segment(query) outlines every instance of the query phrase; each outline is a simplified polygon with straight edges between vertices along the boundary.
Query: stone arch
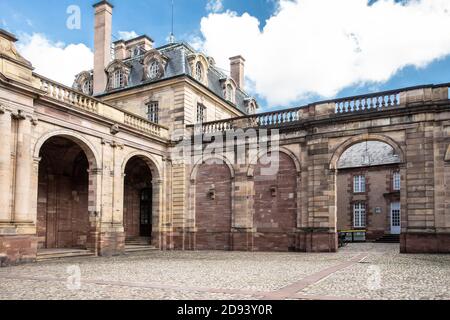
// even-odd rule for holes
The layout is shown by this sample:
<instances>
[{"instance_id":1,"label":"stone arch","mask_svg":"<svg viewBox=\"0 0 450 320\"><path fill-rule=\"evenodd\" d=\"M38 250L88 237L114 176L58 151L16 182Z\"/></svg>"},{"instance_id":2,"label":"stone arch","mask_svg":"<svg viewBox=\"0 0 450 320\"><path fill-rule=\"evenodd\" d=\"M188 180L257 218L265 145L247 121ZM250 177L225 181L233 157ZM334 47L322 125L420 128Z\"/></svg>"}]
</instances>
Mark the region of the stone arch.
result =
<instances>
[{"instance_id":1,"label":"stone arch","mask_svg":"<svg viewBox=\"0 0 450 320\"><path fill-rule=\"evenodd\" d=\"M260 159L265 156L265 152L256 157L256 163L250 165L248 172L248 182L252 189L252 222L254 235L252 242L253 250L262 251L270 250L281 251L290 251L295 250L296 244L296 232L301 222L301 205L300 201L301 197L300 190L301 183L300 166L299 161L291 151L284 148L279 151L278 166L278 170L271 173L264 173L265 164Z\"/></svg>"},{"instance_id":2,"label":"stone arch","mask_svg":"<svg viewBox=\"0 0 450 320\"><path fill-rule=\"evenodd\" d=\"M155 157L151 154L144 152L140 151L136 151L131 153L124 157L123 162L122 160L121 173L124 174L125 172L126 166L130 159L134 158L132 157L137 157L141 159L146 162L150 169L152 174L153 180L154 181L158 181L162 179L162 171Z\"/></svg>"},{"instance_id":3,"label":"stone arch","mask_svg":"<svg viewBox=\"0 0 450 320\"><path fill-rule=\"evenodd\" d=\"M406 207L404 189L393 190L394 172L400 173L400 178L404 179L406 172L404 164L406 160L405 153L399 143L389 136L378 134L363 134L349 138L335 149L332 155L329 166L333 181L331 187L334 194L333 219L335 231L365 229L365 239L370 241L379 239L386 234L399 234L402 226L392 223L398 219L392 217L395 208L400 205L399 209L401 213L400 221L403 227L406 221L406 210L400 209ZM382 143L392 148L398 157L396 161L391 161L358 165L339 166L340 160L349 149L366 141Z\"/></svg>"},{"instance_id":4,"label":"stone arch","mask_svg":"<svg viewBox=\"0 0 450 320\"><path fill-rule=\"evenodd\" d=\"M336 149L333 153L330 163L330 170L336 170L338 162L343 153L350 147L358 143L366 141L376 141L383 142L389 145L394 149L396 153L400 158L400 163L405 163L405 157L404 152L398 143L388 136L375 134L364 134L362 135L355 136L347 140L339 146Z\"/></svg>"},{"instance_id":5,"label":"stone arch","mask_svg":"<svg viewBox=\"0 0 450 320\"><path fill-rule=\"evenodd\" d=\"M235 171L230 161L224 156L212 156L210 157L201 159L195 164L190 176L191 182L189 190L189 221L188 230L194 231L186 244L190 249L201 249L228 250L232 249L232 245L231 234L234 223L234 183ZM212 174L205 175L201 175L202 170L210 170L209 166L213 166ZM198 202L206 202L207 204L199 206ZM211 160L221 160L218 162L208 162ZM210 189L213 184L215 189ZM197 208L202 208L202 210L197 210Z\"/></svg>"},{"instance_id":6,"label":"stone arch","mask_svg":"<svg viewBox=\"0 0 450 320\"><path fill-rule=\"evenodd\" d=\"M120 169L122 173L120 179L122 203L121 202L122 212L122 221L125 232L125 237L141 237L156 247L160 247L161 241L160 236L163 207L163 202L162 198L163 192L163 172L154 155L141 151L135 151L126 155L123 160ZM127 171L129 169L127 166L130 162L135 160L142 165L144 175L150 174L151 178L145 182L145 176L138 184L134 178L127 183ZM141 193L145 190L151 191L151 204L147 203L146 207L151 208L151 212L147 209L143 211L148 212L149 221L144 227L141 220L142 210ZM137 227L131 232L126 232L132 229L126 227L130 226L130 219L132 224L136 221ZM131 199L133 210L129 210L129 200L128 193ZM129 178L136 176L135 172L131 172L132 175L128 177ZM143 229L148 230L148 234L142 231Z\"/></svg>"},{"instance_id":7,"label":"stone arch","mask_svg":"<svg viewBox=\"0 0 450 320\"><path fill-rule=\"evenodd\" d=\"M81 135L75 132L67 130L55 130L57 131L52 131L45 134L38 139L34 147L33 153L33 157L38 160L40 151L45 142L52 138L57 136L65 138L72 141L81 147L87 157L90 166L90 170L95 170L101 168L100 158L94 145L87 139Z\"/></svg>"},{"instance_id":8,"label":"stone arch","mask_svg":"<svg viewBox=\"0 0 450 320\"><path fill-rule=\"evenodd\" d=\"M40 248L65 248L72 247L88 249L96 252L98 243L92 235L97 231L92 219L99 217L100 208L99 191L99 174L101 166L99 158L94 145L87 139L78 133L66 130L57 130L46 133L37 140L34 146L33 155L36 162L36 175L35 192L37 204L37 232L43 240L39 244Z\"/></svg>"},{"instance_id":9,"label":"stone arch","mask_svg":"<svg viewBox=\"0 0 450 320\"><path fill-rule=\"evenodd\" d=\"M191 172L190 179L191 182L195 183L198 170L200 166L201 165L210 160L218 159L222 161L229 168L232 180L235 176L235 171L233 166L230 160L226 157L222 155L214 155L209 157L198 160L197 162L194 166Z\"/></svg>"},{"instance_id":10,"label":"stone arch","mask_svg":"<svg viewBox=\"0 0 450 320\"><path fill-rule=\"evenodd\" d=\"M301 165L300 161L296 155L290 150L284 147L280 147L277 151L283 153L289 156L293 162L295 166L297 175L300 175L301 171ZM250 159L247 171L247 176L251 178L254 174L254 172L255 166L260 158L266 154L267 152L263 151L259 151L257 155Z\"/></svg>"}]
</instances>

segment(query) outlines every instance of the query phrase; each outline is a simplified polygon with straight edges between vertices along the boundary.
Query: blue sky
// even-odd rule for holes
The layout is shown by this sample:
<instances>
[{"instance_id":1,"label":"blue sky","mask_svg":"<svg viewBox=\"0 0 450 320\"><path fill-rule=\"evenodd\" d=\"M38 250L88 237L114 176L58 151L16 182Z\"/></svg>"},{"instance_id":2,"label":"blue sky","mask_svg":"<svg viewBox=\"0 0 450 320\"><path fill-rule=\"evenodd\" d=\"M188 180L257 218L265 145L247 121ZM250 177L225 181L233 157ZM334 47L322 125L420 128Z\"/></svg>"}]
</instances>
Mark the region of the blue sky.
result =
<instances>
[{"instance_id":1,"label":"blue sky","mask_svg":"<svg viewBox=\"0 0 450 320\"><path fill-rule=\"evenodd\" d=\"M220 67L227 69L225 51L229 56L246 51L248 67L248 91L257 98L264 110L295 106L318 100L366 93L422 84L450 82L450 34L445 24L450 6L439 0L423 0L422 6L402 8L393 4L393 0L379 0L387 3L371 12L364 0L319 0L314 3L322 2L329 6L331 20L322 14L319 7L305 6L310 0L296 0L304 3L304 7L286 0L208 0L220 5L213 11L206 0L175 0L175 35L177 39L192 42L201 42L201 48L216 58ZM16 34L20 38L40 34L52 44L64 48L62 44L81 44L92 49L93 39L93 0L51 0L41 1L19 0L1 0L0 5L0 27ZM171 28L171 0L110 0L114 4L113 35L119 37L119 31L133 31L139 34L147 34L155 40L157 46L165 44ZM313 24L318 20L323 25L327 20L331 24L334 15L340 16L338 9L353 10L357 16L380 14L386 17L386 26L380 25L379 29L385 28L390 33L380 33L375 37L376 31L360 25L339 25L357 45L361 43L362 56L358 53L353 60L348 61L345 46L347 42L330 43L331 49L327 45L327 30ZM81 30L66 29L67 7L74 4L81 8ZM278 73L262 72L265 61L272 61L276 53L280 55L280 61L290 65ZM424 27L423 34L408 39L399 47L398 42L388 38L395 37L401 40L411 27L422 22ZM435 21L446 31L429 39L429 31L425 26L430 25L430 30L436 30L428 21ZM415 18L428 8L433 13L422 21ZM378 71L383 68L370 67L371 61L376 65L382 65L386 60L386 70ZM373 50L365 38L377 43L378 50ZM260 52L267 52L267 57L252 49L261 47ZM395 13L396 18L389 19L389 12ZM305 33L305 28L312 25L312 29ZM341 7L331 8L336 3L340 3ZM357 1L363 3L364 7L358 6ZM348 19L342 13L340 19ZM324 63L328 69L320 69ZM428 45L430 50L421 50ZM306 33L318 35L309 37ZM400 63L403 56L406 63ZM282 83L277 77L287 81ZM44 70L51 74L53 70ZM222 43L216 39L224 39Z\"/></svg>"}]
</instances>

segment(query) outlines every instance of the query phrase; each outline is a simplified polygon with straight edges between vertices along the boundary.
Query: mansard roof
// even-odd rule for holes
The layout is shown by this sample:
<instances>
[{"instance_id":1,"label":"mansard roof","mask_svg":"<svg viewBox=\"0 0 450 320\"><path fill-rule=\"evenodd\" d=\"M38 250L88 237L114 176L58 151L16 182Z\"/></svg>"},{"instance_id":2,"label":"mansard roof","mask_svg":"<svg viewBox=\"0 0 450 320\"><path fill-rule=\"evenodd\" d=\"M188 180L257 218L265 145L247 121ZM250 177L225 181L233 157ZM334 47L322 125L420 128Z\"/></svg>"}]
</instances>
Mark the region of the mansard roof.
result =
<instances>
[{"instance_id":1,"label":"mansard roof","mask_svg":"<svg viewBox=\"0 0 450 320\"><path fill-rule=\"evenodd\" d=\"M139 86L183 75L187 75L196 81L194 74L195 71L191 69L188 57L194 55L201 55L192 48L192 47L185 43L181 42L166 45L153 49L157 51L167 58L167 62L163 75L157 79L151 79L143 80L144 67L142 60L146 52L144 52L140 55L122 60L126 65L130 67L130 73L127 87L107 92L103 95L110 93L128 89ZM215 66L212 59L208 58L210 62L207 72L207 88L216 95L225 100L225 95L221 81L229 77L225 73ZM236 94L234 104L236 108L245 114L247 113L245 105L245 101L251 98L248 94L236 87L235 94Z\"/></svg>"}]
</instances>

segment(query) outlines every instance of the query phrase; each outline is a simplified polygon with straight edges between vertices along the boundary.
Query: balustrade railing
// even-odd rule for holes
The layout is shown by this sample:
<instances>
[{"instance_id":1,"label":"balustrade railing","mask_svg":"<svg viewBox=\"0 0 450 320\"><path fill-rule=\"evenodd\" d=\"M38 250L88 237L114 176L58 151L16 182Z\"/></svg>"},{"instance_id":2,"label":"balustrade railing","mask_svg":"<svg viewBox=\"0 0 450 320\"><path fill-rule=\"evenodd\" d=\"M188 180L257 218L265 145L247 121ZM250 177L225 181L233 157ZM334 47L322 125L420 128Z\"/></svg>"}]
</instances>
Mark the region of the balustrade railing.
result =
<instances>
[{"instance_id":1,"label":"balustrade railing","mask_svg":"<svg viewBox=\"0 0 450 320\"><path fill-rule=\"evenodd\" d=\"M133 114L106 104L96 99L83 94L63 85L57 83L41 76L35 75L40 79L41 83L40 89L44 92L46 97L49 97L61 102L66 103L77 108L93 113L106 117L110 117L115 121L117 121L142 132L164 138L168 138L168 129L160 125L151 122L145 119Z\"/></svg>"},{"instance_id":2,"label":"balustrade railing","mask_svg":"<svg viewBox=\"0 0 450 320\"><path fill-rule=\"evenodd\" d=\"M315 103L302 107L258 114L217 121L202 124L202 133L221 132L236 128L266 127L283 125L297 122L302 120L302 109L315 108L310 112L320 117L338 116L347 114L389 110L406 106L410 103L433 101L450 100L449 90L450 84L446 84L418 86L370 94L324 101Z\"/></svg>"},{"instance_id":3,"label":"balustrade railing","mask_svg":"<svg viewBox=\"0 0 450 320\"><path fill-rule=\"evenodd\" d=\"M382 108L392 108L400 105L401 104L399 91L395 91L393 92L389 92L377 94L361 96L336 100L336 113L345 113L365 111L374 110Z\"/></svg>"}]
</instances>

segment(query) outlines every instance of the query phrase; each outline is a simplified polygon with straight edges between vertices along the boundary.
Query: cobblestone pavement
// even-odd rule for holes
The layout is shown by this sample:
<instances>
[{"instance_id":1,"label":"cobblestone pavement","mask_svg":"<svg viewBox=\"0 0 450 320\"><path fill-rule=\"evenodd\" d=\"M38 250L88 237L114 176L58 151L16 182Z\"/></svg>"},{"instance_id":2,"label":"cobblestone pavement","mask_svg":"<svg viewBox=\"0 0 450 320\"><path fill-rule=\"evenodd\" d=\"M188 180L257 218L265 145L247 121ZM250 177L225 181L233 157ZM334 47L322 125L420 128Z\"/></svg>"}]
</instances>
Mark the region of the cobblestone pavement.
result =
<instances>
[{"instance_id":1,"label":"cobblestone pavement","mask_svg":"<svg viewBox=\"0 0 450 320\"><path fill-rule=\"evenodd\" d=\"M450 255L398 255L398 245L368 244L351 244L334 254L288 253L208 252L157 252L139 253L111 258L75 258L0 269L0 299L202 299L340 299L450 299ZM75 281L79 272L80 282Z\"/></svg>"}]
</instances>

